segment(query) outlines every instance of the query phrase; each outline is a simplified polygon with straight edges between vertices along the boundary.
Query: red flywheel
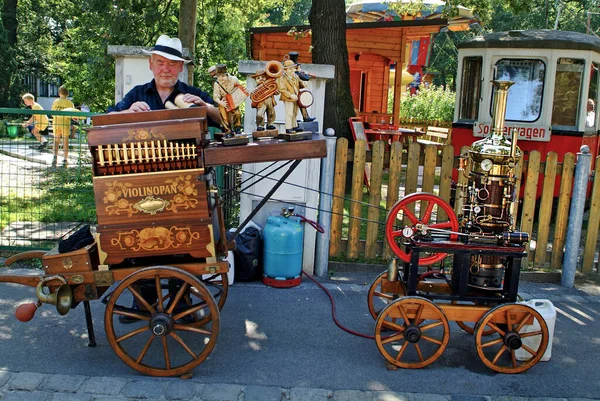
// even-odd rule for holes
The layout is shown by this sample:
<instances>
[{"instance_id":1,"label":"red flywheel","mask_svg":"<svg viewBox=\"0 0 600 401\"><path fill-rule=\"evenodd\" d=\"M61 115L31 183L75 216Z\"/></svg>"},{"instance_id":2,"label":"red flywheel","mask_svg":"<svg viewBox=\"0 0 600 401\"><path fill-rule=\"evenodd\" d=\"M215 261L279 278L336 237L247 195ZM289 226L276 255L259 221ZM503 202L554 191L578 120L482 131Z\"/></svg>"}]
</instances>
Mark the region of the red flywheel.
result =
<instances>
[{"instance_id":1,"label":"red flywheel","mask_svg":"<svg viewBox=\"0 0 600 401\"><path fill-rule=\"evenodd\" d=\"M432 229L439 229L457 232L459 227L458 220L451 206L441 198L435 195L427 193L414 193L403 198L394 205L387 215L385 231L387 241L395 255L404 261L409 263L411 256L404 249L403 243L418 233ZM426 266L433 264L443 259L447 253L435 253L420 257L419 265ZM445 239L452 240L457 240L457 234L448 234Z\"/></svg>"}]
</instances>

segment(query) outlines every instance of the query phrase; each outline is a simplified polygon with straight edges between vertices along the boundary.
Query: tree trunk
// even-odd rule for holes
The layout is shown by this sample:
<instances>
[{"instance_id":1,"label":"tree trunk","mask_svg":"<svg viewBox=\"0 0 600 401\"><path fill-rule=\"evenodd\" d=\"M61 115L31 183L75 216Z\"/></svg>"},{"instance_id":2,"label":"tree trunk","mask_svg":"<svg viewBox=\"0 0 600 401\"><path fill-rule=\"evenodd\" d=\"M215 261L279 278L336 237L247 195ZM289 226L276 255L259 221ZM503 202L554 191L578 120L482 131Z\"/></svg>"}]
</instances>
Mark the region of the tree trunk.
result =
<instances>
[{"instance_id":1,"label":"tree trunk","mask_svg":"<svg viewBox=\"0 0 600 401\"><path fill-rule=\"evenodd\" d=\"M335 66L335 78L327 83L326 88L324 118L321 129L334 128L337 137L346 137L353 143L348 119L354 115L354 108L350 91L348 52L346 42L346 17L344 0L313 0L309 16L309 20L312 31L312 59L314 64L329 64Z\"/></svg>"},{"instance_id":2,"label":"tree trunk","mask_svg":"<svg viewBox=\"0 0 600 401\"><path fill-rule=\"evenodd\" d=\"M17 41L17 10L18 0L4 0L4 3L2 13L2 18L3 26L6 31L6 34L8 45L15 48Z\"/></svg>"},{"instance_id":3,"label":"tree trunk","mask_svg":"<svg viewBox=\"0 0 600 401\"><path fill-rule=\"evenodd\" d=\"M180 0L179 27L179 37L182 42L183 47L189 49L192 61L195 62L194 58L195 50L196 27L197 5L197 0ZM193 80L194 64L192 63L187 64L188 74L188 84L193 86Z\"/></svg>"}]
</instances>

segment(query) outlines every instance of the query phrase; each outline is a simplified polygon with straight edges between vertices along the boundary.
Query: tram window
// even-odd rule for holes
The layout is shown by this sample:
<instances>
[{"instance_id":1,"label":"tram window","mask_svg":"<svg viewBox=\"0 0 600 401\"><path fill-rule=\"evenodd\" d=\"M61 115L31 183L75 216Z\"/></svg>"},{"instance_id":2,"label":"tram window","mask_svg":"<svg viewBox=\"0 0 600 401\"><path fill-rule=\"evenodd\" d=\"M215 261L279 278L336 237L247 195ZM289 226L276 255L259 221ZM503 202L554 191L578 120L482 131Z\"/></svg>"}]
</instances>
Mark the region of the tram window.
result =
<instances>
[{"instance_id":1,"label":"tram window","mask_svg":"<svg viewBox=\"0 0 600 401\"><path fill-rule=\"evenodd\" d=\"M585 131L592 131L595 135L596 129L596 111L598 96L598 89L599 67L598 63L592 63L591 73L587 99L586 110Z\"/></svg>"},{"instance_id":2,"label":"tram window","mask_svg":"<svg viewBox=\"0 0 600 401\"><path fill-rule=\"evenodd\" d=\"M496 64L496 80L508 80L516 83L509 88L507 103L505 121L535 122L540 116L545 75L545 65L543 61L536 59L501 59ZM492 116L493 98L493 93L490 105L490 116Z\"/></svg>"},{"instance_id":3,"label":"tram window","mask_svg":"<svg viewBox=\"0 0 600 401\"><path fill-rule=\"evenodd\" d=\"M479 57L465 57L463 60L463 65L460 101L459 119L474 120L477 118L481 88L482 66L482 57L478 56Z\"/></svg>"},{"instance_id":4,"label":"tram window","mask_svg":"<svg viewBox=\"0 0 600 401\"><path fill-rule=\"evenodd\" d=\"M579 106L579 101L581 96L584 66L584 60L568 58L559 58L557 62L557 68L556 72L551 125L569 129L567 128L575 129L577 126Z\"/></svg>"}]
</instances>

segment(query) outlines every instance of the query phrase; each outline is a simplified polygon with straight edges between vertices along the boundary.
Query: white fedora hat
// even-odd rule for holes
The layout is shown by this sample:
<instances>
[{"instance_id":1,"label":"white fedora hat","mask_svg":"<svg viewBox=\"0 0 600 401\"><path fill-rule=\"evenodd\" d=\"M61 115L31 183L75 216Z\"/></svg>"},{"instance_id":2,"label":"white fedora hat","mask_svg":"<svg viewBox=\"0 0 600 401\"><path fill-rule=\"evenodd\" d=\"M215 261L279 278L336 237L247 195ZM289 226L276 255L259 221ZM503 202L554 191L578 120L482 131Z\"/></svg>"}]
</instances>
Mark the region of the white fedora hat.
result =
<instances>
[{"instance_id":1,"label":"white fedora hat","mask_svg":"<svg viewBox=\"0 0 600 401\"><path fill-rule=\"evenodd\" d=\"M182 49L182 44L179 38L171 38L166 35L161 35L157 40L156 44L151 51L143 50L142 51L147 54L157 54L162 56L168 59L178 61L182 61L187 64L192 60L187 60L183 58Z\"/></svg>"}]
</instances>

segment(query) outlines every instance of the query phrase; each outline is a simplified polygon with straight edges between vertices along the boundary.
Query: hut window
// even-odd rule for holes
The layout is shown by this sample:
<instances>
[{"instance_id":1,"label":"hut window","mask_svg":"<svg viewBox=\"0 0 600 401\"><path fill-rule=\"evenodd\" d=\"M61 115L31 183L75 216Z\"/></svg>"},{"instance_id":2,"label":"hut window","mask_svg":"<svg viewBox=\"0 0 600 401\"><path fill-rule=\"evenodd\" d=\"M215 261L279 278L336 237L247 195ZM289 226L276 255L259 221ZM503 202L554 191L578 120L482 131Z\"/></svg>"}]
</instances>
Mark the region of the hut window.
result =
<instances>
[{"instance_id":1,"label":"hut window","mask_svg":"<svg viewBox=\"0 0 600 401\"><path fill-rule=\"evenodd\" d=\"M459 119L474 120L477 118L478 112L481 89L482 63L482 57L479 56L475 57L465 57L463 60L463 64L461 86Z\"/></svg>"},{"instance_id":2,"label":"hut window","mask_svg":"<svg viewBox=\"0 0 600 401\"><path fill-rule=\"evenodd\" d=\"M507 103L505 121L533 122L539 119L541 114L541 110L545 76L545 66L544 62L538 59L500 59L496 64L496 69L495 80L507 80L515 82L509 89ZM492 117L493 98L494 93L492 93L492 99L489 112Z\"/></svg>"},{"instance_id":3,"label":"hut window","mask_svg":"<svg viewBox=\"0 0 600 401\"><path fill-rule=\"evenodd\" d=\"M563 58L559 58L557 62L556 71L551 124L553 126L557 126L561 128L576 128L578 119L578 112L581 108L579 102L582 91L583 73L585 65L583 60L579 59Z\"/></svg>"}]
</instances>

